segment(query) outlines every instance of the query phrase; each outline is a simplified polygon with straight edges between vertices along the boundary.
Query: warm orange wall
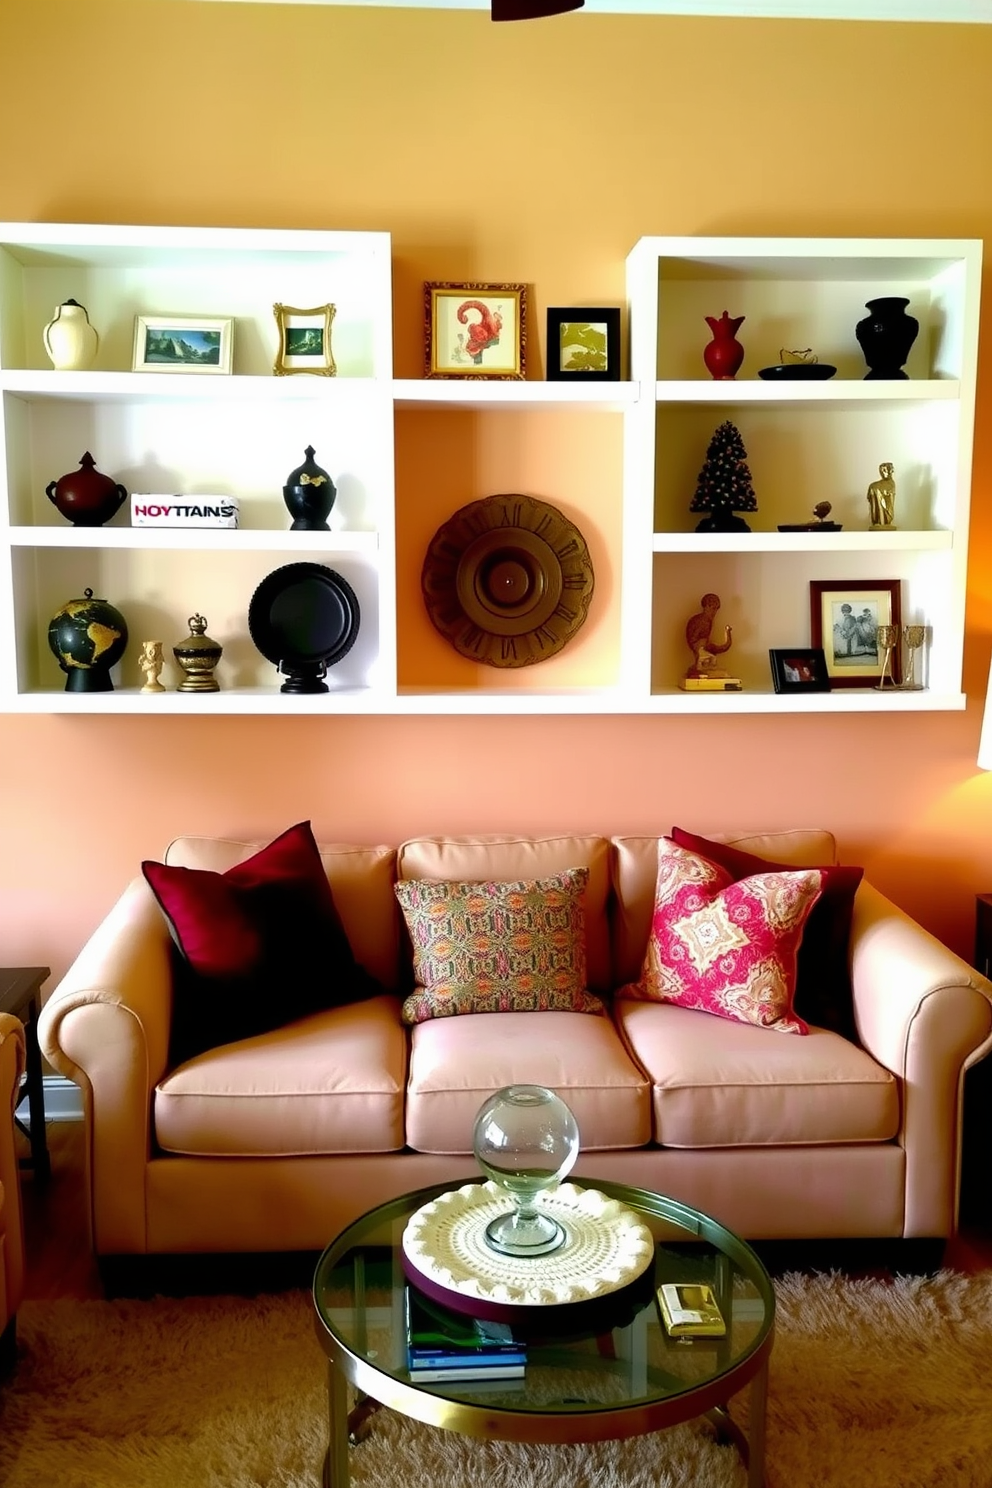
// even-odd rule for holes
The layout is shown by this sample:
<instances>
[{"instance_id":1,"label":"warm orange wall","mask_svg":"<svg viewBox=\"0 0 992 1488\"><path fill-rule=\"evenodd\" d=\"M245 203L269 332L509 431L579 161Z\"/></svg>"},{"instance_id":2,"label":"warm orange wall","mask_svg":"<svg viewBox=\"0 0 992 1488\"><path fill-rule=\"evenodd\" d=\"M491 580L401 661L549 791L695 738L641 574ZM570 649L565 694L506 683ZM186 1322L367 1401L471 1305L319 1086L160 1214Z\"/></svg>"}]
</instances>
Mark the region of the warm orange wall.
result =
<instances>
[{"instance_id":1,"label":"warm orange wall","mask_svg":"<svg viewBox=\"0 0 992 1488\"><path fill-rule=\"evenodd\" d=\"M494 27L483 13L190 3L186 0L3 0L0 4L0 218L388 229L393 235L398 374L419 375L423 279L525 279L532 287L539 349L546 305L622 300L624 254L644 233L992 236L992 195L984 165L992 156L992 27L576 16ZM0 959L64 966L138 864L180 830L269 837L297 818L312 817L318 837L388 842L418 831L574 828L619 831L822 824L837 832L846 861L865 861L874 880L960 950L970 946L974 891L992 887L992 782L974 764L992 627L990 389L992 354L987 311L981 372L966 657L967 713L892 717L531 719L237 719L10 717L0 719ZM507 467L480 437L463 486L415 427L400 429L402 499L441 489L468 501L497 489ZM532 467L530 490L549 500L588 486L597 452L566 440L555 461Z\"/></svg>"}]
</instances>

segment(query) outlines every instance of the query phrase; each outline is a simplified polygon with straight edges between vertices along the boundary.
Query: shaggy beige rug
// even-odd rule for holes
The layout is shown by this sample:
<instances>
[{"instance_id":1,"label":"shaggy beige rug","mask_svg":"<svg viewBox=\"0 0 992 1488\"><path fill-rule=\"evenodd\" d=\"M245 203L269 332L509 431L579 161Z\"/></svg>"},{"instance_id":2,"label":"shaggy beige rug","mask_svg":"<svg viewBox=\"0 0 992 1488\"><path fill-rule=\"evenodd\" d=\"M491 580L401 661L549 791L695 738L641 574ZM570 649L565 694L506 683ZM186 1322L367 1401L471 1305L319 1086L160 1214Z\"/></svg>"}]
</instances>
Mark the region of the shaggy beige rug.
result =
<instances>
[{"instance_id":1,"label":"shaggy beige rug","mask_svg":"<svg viewBox=\"0 0 992 1488\"><path fill-rule=\"evenodd\" d=\"M20 1318L19 1371L0 1391L0 1485L11 1488L319 1488L326 1419L324 1360L312 1328L309 1295L294 1292L251 1300L230 1298L72 1303L67 1301L25 1303ZM767 1468L770 1488L989 1488L992 1483L992 1272L969 1278L946 1272L933 1277L882 1281L790 1275L777 1282L779 1322L771 1366ZM734 1449L716 1444L705 1421L627 1442L569 1448L484 1444L408 1422L382 1410L367 1440L352 1451L352 1483L359 1488L740 1488L746 1479Z\"/></svg>"}]
</instances>

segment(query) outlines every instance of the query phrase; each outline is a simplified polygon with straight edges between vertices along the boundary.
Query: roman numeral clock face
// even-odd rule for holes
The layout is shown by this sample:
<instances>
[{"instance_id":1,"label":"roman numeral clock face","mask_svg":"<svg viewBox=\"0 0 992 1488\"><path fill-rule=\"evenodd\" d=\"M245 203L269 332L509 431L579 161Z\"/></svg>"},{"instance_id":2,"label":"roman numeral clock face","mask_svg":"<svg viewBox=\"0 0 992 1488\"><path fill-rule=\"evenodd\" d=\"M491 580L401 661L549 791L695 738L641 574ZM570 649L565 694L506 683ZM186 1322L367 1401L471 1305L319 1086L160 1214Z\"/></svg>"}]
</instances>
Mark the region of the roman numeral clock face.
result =
<instances>
[{"instance_id":1,"label":"roman numeral clock face","mask_svg":"<svg viewBox=\"0 0 992 1488\"><path fill-rule=\"evenodd\" d=\"M493 495L462 507L440 527L429 544L422 571L422 591L432 623L459 653L474 661L498 667L521 667L539 662L559 652L586 620L594 585L594 573L583 534L555 507L522 494Z\"/></svg>"}]
</instances>

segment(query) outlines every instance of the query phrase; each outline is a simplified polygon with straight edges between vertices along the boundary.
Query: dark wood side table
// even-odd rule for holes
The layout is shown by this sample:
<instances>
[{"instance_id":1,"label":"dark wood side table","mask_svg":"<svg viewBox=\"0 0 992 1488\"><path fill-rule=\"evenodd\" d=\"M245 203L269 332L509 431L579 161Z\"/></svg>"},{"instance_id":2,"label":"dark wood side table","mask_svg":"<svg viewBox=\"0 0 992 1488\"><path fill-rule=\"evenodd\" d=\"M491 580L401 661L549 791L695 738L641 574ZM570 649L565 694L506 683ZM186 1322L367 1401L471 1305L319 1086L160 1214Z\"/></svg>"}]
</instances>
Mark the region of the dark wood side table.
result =
<instances>
[{"instance_id":1,"label":"dark wood side table","mask_svg":"<svg viewBox=\"0 0 992 1488\"><path fill-rule=\"evenodd\" d=\"M975 948L973 964L984 976L992 978L992 893L976 895L976 919Z\"/></svg>"},{"instance_id":2,"label":"dark wood side table","mask_svg":"<svg viewBox=\"0 0 992 1488\"><path fill-rule=\"evenodd\" d=\"M26 1071L24 1085L30 1116L30 1131L19 1120L18 1125L29 1139L31 1157L22 1160L23 1166L30 1166L38 1179L47 1180L51 1172L45 1121L43 1073L37 1031L37 1022L41 1009L40 993L42 985L51 973L49 967L24 967L20 968L0 968L0 1010L16 1016L25 1027Z\"/></svg>"}]
</instances>

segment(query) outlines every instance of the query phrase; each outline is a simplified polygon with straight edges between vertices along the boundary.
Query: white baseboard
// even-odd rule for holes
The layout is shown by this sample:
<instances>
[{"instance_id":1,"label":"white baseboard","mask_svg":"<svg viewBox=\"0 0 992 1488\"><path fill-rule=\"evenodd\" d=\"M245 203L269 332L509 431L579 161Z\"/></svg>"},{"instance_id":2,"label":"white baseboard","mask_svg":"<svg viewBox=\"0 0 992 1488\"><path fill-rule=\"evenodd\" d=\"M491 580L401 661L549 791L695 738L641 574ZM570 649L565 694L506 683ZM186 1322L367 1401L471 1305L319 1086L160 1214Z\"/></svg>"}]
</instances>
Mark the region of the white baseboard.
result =
<instances>
[{"instance_id":1,"label":"white baseboard","mask_svg":"<svg viewBox=\"0 0 992 1488\"><path fill-rule=\"evenodd\" d=\"M61 1075L43 1075L45 1116L47 1122L56 1122L82 1120L83 1116L82 1093L76 1084ZM26 1098L21 1101L18 1110L18 1120L26 1127L30 1128L30 1115Z\"/></svg>"}]
</instances>

